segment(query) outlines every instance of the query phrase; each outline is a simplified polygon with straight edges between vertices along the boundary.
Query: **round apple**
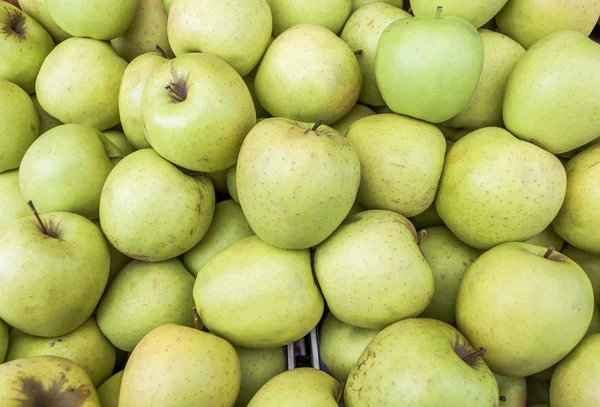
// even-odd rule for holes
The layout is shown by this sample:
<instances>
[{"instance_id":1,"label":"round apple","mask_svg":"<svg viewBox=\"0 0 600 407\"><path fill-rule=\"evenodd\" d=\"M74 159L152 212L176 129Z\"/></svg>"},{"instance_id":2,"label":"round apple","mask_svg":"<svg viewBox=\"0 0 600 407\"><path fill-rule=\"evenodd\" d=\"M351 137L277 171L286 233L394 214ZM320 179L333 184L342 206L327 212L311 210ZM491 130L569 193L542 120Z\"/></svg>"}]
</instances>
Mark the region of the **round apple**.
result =
<instances>
[{"instance_id":1,"label":"round apple","mask_svg":"<svg viewBox=\"0 0 600 407\"><path fill-rule=\"evenodd\" d=\"M294 26L302 24L314 24L322 26L337 34L341 31L351 12L352 6L352 0L267 0L272 11L273 19L273 35L278 36L286 30Z\"/></svg>"}]
</instances>

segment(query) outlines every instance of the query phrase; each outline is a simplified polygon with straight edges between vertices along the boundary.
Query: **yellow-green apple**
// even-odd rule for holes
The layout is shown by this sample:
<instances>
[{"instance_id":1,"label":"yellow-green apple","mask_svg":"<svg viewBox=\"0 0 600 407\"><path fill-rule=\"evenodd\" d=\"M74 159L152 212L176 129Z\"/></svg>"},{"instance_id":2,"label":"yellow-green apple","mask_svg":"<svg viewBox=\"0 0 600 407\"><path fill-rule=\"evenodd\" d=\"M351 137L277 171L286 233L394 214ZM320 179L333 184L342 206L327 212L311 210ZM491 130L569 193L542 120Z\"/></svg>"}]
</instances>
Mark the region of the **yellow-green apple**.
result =
<instances>
[{"instance_id":1,"label":"yellow-green apple","mask_svg":"<svg viewBox=\"0 0 600 407\"><path fill-rule=\"evenodd\" d=\"M294 26L307 23L320 25L328 29L337 34L341 31L351 12L352 6L352 0L267 0L272 12L273 20L273 35L278 36L286 30Z\"/></svg>"},{"instance_id":2,"label":"yellow-green apple","mask_svg":"<svg viewBox=\"0 0 600 407\"><path fill-rule=\"evenodd\" d=\"M591 281L594 292L595 300L596 304L600 304L600 255L596 255L585 252L571 245L567 245L567 246L562 253L578 264L586 273Z\"/></svg>"},{"instance_id":3,"label":"yellow-green apple","mask_svg":"<svg viewBox=\"0 0 600 407\"><path fill-rule=\"evenodd\" d=\"M254 395L272 378L287 370L287 366L286 357L282 347L259 349L252 349L237 347L235 348L239 358L242 372L241 377L241 382L239 394L234 407L246 407Z\"/></svg>"},{"instance_id":4,"label":"yellow-green apple","mask_svg":"<svg viewBox=\"0 0 600 407\"><path fill-rule=\"evenodd\" d=\"M351 124L363 117L370 116L376 113L368 107L364 105L357 103L345 116L336 122L330 125L330 127L339 132L342 136L346 136L346 135Z\"/></svg>"},{"instance_id":5,"label":"yellow-green apple","mask_svg":"<svg viewBox=\"0 0 600 407\"><path fill-rule=\"evenodd\" d=\"M0 226L16 219L31 215L31 212L20 190L19 181L19 169L0 173L0 201L2 204L0 207Z\"/></svg>"},{"instance_id":6,"label":"yellow-green apple","mask_svg":"<svg viewBox=\"0 0 600 407\"><path fill-rule=\"evenodd\" d=\"M410 4L413 14L417 17L429 17L435 14L437 6L442 6L444 14L448 16L454 16L462 18L471 23L475 28L479 28L494 18L494 17L503 7L507 2L507 0L473 0L469 1L459 0L440 0L436 1L424 0L410 0Z\"/></svg>"}]
</instances>

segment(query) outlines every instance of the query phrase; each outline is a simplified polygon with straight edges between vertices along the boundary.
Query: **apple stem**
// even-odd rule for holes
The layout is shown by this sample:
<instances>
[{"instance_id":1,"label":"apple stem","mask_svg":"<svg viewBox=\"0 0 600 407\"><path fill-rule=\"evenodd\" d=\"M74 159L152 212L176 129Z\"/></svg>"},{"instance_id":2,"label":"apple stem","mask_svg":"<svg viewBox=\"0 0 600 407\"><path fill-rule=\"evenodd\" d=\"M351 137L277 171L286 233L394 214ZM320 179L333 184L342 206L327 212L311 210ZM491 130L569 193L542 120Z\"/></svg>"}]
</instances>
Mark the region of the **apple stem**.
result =
<instances>
[{"instance_id":1,"label":"apple stem","mask_svg":"<svg viewBox=\"0 0 600 407\"><path fill-rule=\"evenodd\" d=\"M40 225L41 229L44 234L48 235L48 232L45 225L31 200L30 199L27 203L29 207L33 213L37 220Z\"/></svg>"},{"instance_id":2,"label":"apple stem","mask_svg":"<svg viewBox=\"0 0 600 407\"><path fill-rule=\"evenodd\" d=\"M157 44L155 48L156 50L160 55L161 56L166 59L167 59L167 57L163 49L158 45Z\"/></svg>"},{"instance_id":3,"label":"apple stem","mask_svg":"<svg viewBox=\"0 0 600 407\"><path fill-rule=\"evenodd\" d=\"M504 402L506 401L506 397L504 396L500 396L499 399L500 401Z\"/></svg>"},{"instance_id":4,"label":"apple stem","mask_svg":"<svg viewBox=\"0 0 600 407\"><path fill-rule=\"evenodd\" d=\"M185 99L176 92L173 87L172 84L170 84L165 87L165 88L169 93L172 98L178 100L179 102L183 102Z\"/></svg>"},{"instance_id":5,"label":"apple stem","mask_svg":"<svg viewBox=\"0 0 600 407\"><path fill-rule=\"evenodd\" d=\"M486 351L483 347L480 347L479 350L478 350L467 355L462 358L463 361L470 365L474 364L473 363L476 359L485 355Z\"/></svg>"},{"instance_id":6,"label":"apple stem","mask_svg":"<svg viewBox=\"0 0 600 407\"><path fill-rule=\"evenodd\" d=\"M442 12L443 8L442 6L437 6L436 12L434 18L435 19L439 19L440 16Z\"/></svg>"},{"instance_id":7,"label":"apple stem","mask_svg":"<svg viewBox=\"0 0 600 407\"><path fill-rule=\"evenodd\" d=\"M355 50L354 53L356 55L361 55L363 54L363 50L361 49L357 50Z\"/></svg>"},{"instance_id":8,"label":"apple stem","mask_svg":"<svg viewBox=\"0 0 600 407\"><path fill-rule=\"evenodd\" d=\"M194 306L192 309L192 313L194 322L194 328L197 330L199 330L199 316L197 310L198 309Z\"/></svg>"},{"instance_id":9,"label":"apple stem","mask_svg":"<svg viewBox=\"0 0 600 407\"><path fill-rule=\"evenodd\" d=\"M549 259L549 258L555 250L555 248L551 246L549 246L543 257L547 259Z\"/></svg>"},{"instance_id":10,"label":"apple stem","mask_svg":"<svg viewBox=\"0 0 600 407\"><path fill-rule=\"evenodd\" d=\"M423 230L420 230L418 235L417 244L419 244L427 233L427 230L425 229L421 229Z\"/></svg>"},{"instance_id":11,"label":"apple stem","mask_svg":"<svg viewBox=\"0 0 600 407\"><path fill-rule=\"evenodd\" d=\"M308 134L311 131L315 131L324 123L322 122L324 121L320 120L316 122L311 129L307 130L306 130L304 134Z\"/></svg>"}]
</instances>

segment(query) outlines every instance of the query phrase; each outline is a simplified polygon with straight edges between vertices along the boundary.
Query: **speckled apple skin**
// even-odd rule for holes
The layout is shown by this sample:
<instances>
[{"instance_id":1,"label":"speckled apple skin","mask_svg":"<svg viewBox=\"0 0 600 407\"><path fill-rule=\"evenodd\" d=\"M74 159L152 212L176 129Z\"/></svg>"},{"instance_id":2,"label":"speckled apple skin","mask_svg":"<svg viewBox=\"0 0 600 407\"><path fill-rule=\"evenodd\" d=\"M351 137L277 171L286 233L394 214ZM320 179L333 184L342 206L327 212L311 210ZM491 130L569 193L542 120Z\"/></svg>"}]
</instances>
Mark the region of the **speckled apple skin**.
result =
<instances>
[{"instance_id":1,"label":"speckled apple skin","mask_svg":"<svg viewBox=\"0 0 600 407\"><path fill-rule=\"evenodd\" d=\"M351 12L352 0L321 0L317 1L311 0L267 0L272 11L273 19L273 35L278 36L287 29L297 25L306 23L319 25L328 29L337 34L341 31Z\"/></svg>"}]
</instances>

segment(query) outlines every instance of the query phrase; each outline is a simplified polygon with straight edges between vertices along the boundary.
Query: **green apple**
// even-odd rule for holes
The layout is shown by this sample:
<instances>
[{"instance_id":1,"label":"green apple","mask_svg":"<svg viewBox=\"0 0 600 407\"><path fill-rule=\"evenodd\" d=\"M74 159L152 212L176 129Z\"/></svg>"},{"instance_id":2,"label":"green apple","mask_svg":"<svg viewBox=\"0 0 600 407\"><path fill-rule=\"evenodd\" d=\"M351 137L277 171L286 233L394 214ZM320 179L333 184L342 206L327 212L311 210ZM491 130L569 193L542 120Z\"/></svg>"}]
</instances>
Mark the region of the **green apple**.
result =
<instances>
[{"instance_id":1,"label":"green apple","mask_svg":"<svg viewBox=\"0 0 600 407\"><path fill-rule=\"evenodd\" d=\"M453 327L443 322L426 318L410 318L391 325L380 332L369 344L352 370L345 387L344 399L346 407L438 406L451 407L477 406L482 407L497 407L499 402L498 386L493 374L480 357L481 352L475 348Z\"/></svg>"},{"instance_id":2,"label":"green apple","mask_svg":"<svg viewBox=\"0 0 600 407\"><path fill-rule=\"evenodd\" d=\"M360 160L361 170L361 179L357 199L364 206L369 209L385 209L397 212L407 217L418 215L424 211L433 203L444 164L446 145L442 132L434 125L405 116L394 114L380 114L362 118L352 124L346 136L357 152Z\"/></svg>"},{"instance_id":3,"label":"green apple","mask_svg":"<svg viewBox=\"0 0 600 407\"><path fill-rule=\"evenodd\" d=\"M127 62L115 54L110 45L104 42L86 38L69 38L58 45L48 56L42 65L36 83L36 93L40 104L45 111L63 123L74 123L88 125L102 131L111 128L119 123L118 97L120 84Z\"/></svg>"},{"instance_id":4,"label":"green apple","mask_svg":"<svg viewBox=\"0 0 600 407\"><path fill-rule=\"evenodd\" d=\"M18 168L26 151L39 135L40 120L36 111L33 103L25 91L13 83L0 78L0 145L2 145L2 149L0 149L0 173Z\"/></svg>"},{"instance_id":5,"label":"green apple","mask_svg":"<svg viewBox=\"0 0 600 407\"><path fill-rule=\"evenodd\" d=\"M366 210L358 201L355 201L347 215L345 219L347 219L356 214L362 212Z\"/></svg>"},{"instance_id":6,"label":"green apple","mask_svg":"<svg viewBox=\"0 0 600 407\"><path fill-rule=\"evenodd\" d=\"M335 130L343 136L346 136L349 128L352 124L361 118L368 116L375 115L375 112L368 107L364 105L357 103L345 116L336 122L329 126Z\"/></svg>"},{"instance_id":7,"label":"green apple","mask_svg":"<svg viewBox=\"0 0 600 407\"><path fill-rule=\"evenodd\" d=\"M436 226L443 226L444 224L439 216L435 207L435 203L433 203L424 211L419 214L409 218L411 222L417 230L423 229Z\"/></svg>"},{"instance_id":8,"label":"green apple","mask_svg":"<svg viewBox=\"0 0 600 407\"><path fill-rule=\"evenodd\" d=\"M328 312L322 323L320 330L320 347L319 345L320 356L329 373L336 379L341 382L345 382L351 370L356 363L367 346L371 341L380 331L379 329L367 329L351 326L340 321L332 314Z\"/></svg>"},{"instance_id":9,"label":"green apple","mask_svg":"<svg viewBox=\"0 0 600 407\"><path fill-rule=\"evenodd\" d=\"M31 99L36 110L40 121L39 133L40 135L53 128L63 124L55 118L49 115L40 105L36 95L31 95Z\"/></svg>"},{"instance_id":10,"label":"green apple","mask_svg":"<svg viewBox=\"0 0 600 407\"><path fill-rule=\"evenodd\" d=\"M167 15L162 0L139 0L139 6L133 20L125 32L110 41L117 54L127 61L131 61L139 55L154 51L158 46L167 56L173 56L167 33Z\"/></svg>"},{"instance_id":11,"label":"green apple","mask_svg":"<svg viewBox=\"0 0 600 407\"><path fill-rule=\"evenodd\" d=\"M576 31L562 31L551 34L536 42L517 63L508 81L503 108L503 117L506 128L516 136L524 140L529 140L554 154L558 154L575 149L597 138L600 125L600 115L596 114L600 106L596 89L600 88L600 78L597 74L597 67L600 62L600 45Z\"/></svg>"},{"instance_id":12,"label":"green apple","mask_svg":"<svg viewBox=\"0 0 600 407\"><path fill-rule=\"evenodd\" d=\"M506 376L521 377L537 373L553 365L569 353L583 337L590 324L594 308L593 292L589 278L577 264L563 254L538 246L522 243L504 243L484 253L467 269L459 290L456 311L457 327L475 347L484 346L487 352L483 358L495 373ZM543 292L544 295L530 295L534 291Z\"/></svg>"},{"instance_id":13,"label":"green apple","mask_svg":"<svg viewBox=\"0 0 600 407\"><path fill-rule=\"evenodd\" d=\"M550 380L542 380L536 379L531 376L526 378L527 384L527 400L530 407L532 407L539 404L543 406L549 403L549 398Z\"/></svg>"},{"instance_id":14,"label":"green apple","mask_svg":"<svg viewBox=\"0 0 600 407\"><path fill-rule=\"evenodd\" d=\"M437 6L442 6L444 14L448 16L454 16L459 17L471 23L475 28L479 28L492 19L503 7L507 2L507 0L473 0L469 1L459 0L440 0L436 1L426 0L410 0L410 4L413 14L417 17L429 17L435 14Z\"/></svg>"},{"instance_id":15,"label":"green apple","mask_svg":"<svg viewBox=\"0 0 600 407\"><path fill-rule=\"evenodd\" d=\"M9 344L9 329L7 325L0 318L0 365L4 362L7 351Z\"/></svg>"},{"instance_id":16,"label":"green apple","mask_svg":"<svg viewBox=\"0 0 600 407\"><path fill-rule=\"evenodd\" d=\"M319 25L331 30L334 34L339 34L351 13L352 5L352 0L321 0L317 1L311 0L267 0L272 12L273 20L273 35L277 37L288 29L294 26L307 23Z\"/></svg>"},{"instance_id":17,"label":"green apple","mask_svg":"<svg viewBox=\"0 0 600 407\"><path fill-rule=\"evenodd\" d=\"M31 215L31 212L20 190L19 181L19 169L0 173L0 201L2 204L0 207L0 226L5 224L12 220Z\"/></svg>"},{"instance_id":18,"label":"green apple","mask_svg":"<svg viewBox=\"0 0 600 407\"><path fill-rule=\"evenodd\" d=\"M595 300L596 304L600 304L600 255L596 255L585 252L571 245L567 245L563 252L563 254L578 264L586 273L591 281L594 292Z\"/></svg>"},{"instance_id":19,"label":"green apple","mask_svg":"<svg viewBox=\"0 0 600 407\"><path fill-rule=\"evenodd\" d=\"M168 22L168 38L174 52L177 56L192 52L200 52L218 56L237 71L241 76L245 76L252 71L259 62L265 51L271 39L273 20L267 0L246 0L242 2L235 0L178 0L170 7Z\"/></svg>"},{"instance_id":20,"label":"green apple","mask_svg":"<svg viewBox=\"0 0 600 407\"><path fill-rule=\"evenodd\" d=\"M236 179L237 179L236 175L236 171L237 165L234 165L228 169L227 172L227 185L229 194L234 202L238 204L239 204L239 199L237 189Z\"/></svg>"},{"instance_id":21,"label":"green apple","mask_svg":"<svg viewBox=\"0 0 600 407\"><path fill-rule=\"evenodd\" d=\"M462 242L445 226L438 226L420 230L420 236L419 247L430 266L435 280L435 291L431 302L427 308L420 316L439 320L454 325L456 321L455 313L457 296L462 279L467 269L482 252L468 246Z\"/></svg>"},{"instance_id":22,"label":"green apple","mask_svg":"<svg viewBox=\"0 0 600 407\"><path fill-rule=\"evenodd\" d=\"M278 248L265 243L256 236L250 236L234 243L217 254L204 265L197 275L193 294L198 313L208 330L238 346L253 348L265 348L282 346L297 340L309 333L317 324L321 318L324 306L323 299L314 281L309 250L290 250Z\"/></svg>"},{"instance_id":23,"label":"green apple","mask_svg":"<svg viewBox=\"0 0 600 407\"><path fill-rule=\"evenodd\" d=\"M216 204L213 219L209 229L199 243L182 256L182 260L189 273L196 276L201 268L213 257L218 253L235 242L249 236L255 235L248 223L240 206L232 200L225 200Z\"/></svg>"},{"instance_id":24,"label":"green apple","mask_svg":"<svg viewBox=\"0 0 600 407\"><path fill-rule=\"evenodd\" d=\"M526 243L532 244L548 248L551 247L558 251L562 251L565 242L554 230L552 226L548 226L548 227L538 234L524 241ZM567 254L563 252L563 254Z\"/></svg>"},{"instance_id":25,"label":"green apple","mask_svg":"<svg viewBox=\"0 0 600 407\"><path fill-rule=\"evenodd\" d=\"M577 155L568 162L566 168L568 184L564 203L553 222L553 226L556 232L570 244L580 249L596 255L600 255L600 235L598 231L600 227L600 201L598 197L600 193L600 186L597 181L600 174L600 144L596 144Z\"/></svg>"},{"instance_id":26,"label":"green apple","mask_svg":"<svg viewBox=\"0 0 600 407\"><path fill-rule=\"evenodd\" d=\"M216 193L220 194L223 196L228 196L227 182L226 178L227 176L227 172L228 168L225 169L206 173L206 174L211 180L215 189Z\"/></svg>"},{"instance_id":27,"label":"green apple","mask_svg":"<svg viewBox=\"0 0 600 407\"><path fill-rule=\"evenodd\" d=\"M87 37L99 40L110 40L123 34L133 21L141 0L89 0L77 2L73 2L69 0L46 0L49 13L52 18L61 29L70 34L76 37Z\"/></svg>"},{"instance_id":28,"label":"green apple","mask_svg":"<svg viewBox=\"0 0 600 407\"><path fill-rule=\"evenodd\" d=\"M163 5L167 14L169 14L171 6L174 0L163 0Z\"/></svg>"},{"instance_id":29,"label":"green apple","mask_svg":"<svg viewBox=\"0 0 600 407\"><path fill-rule=\"evenodd\" d=\"M244 138L256 122L256 115L251 95L243 80L237 72L218 57L202 53L191 53L179 56L161 65L150 74L144 87L141 108L144 132L148 141L159 154L176 165L195 171L212 172L228 168L235 163Z\"/></svg>"},{"instance_id":30,"label":"green apple","mask_svg":"<svg viewBox=\"0 0 600 407\"><path fill-rule=\"evenodd\" d=\"M335 317L344 323L358 327L374 329L381 329L399 320L419 315L428 307L434 293L434 277L430 267L418 246L416 231L408 219L399 214L384 210L369 210L350 217L324 242L317 247L314 256L314 270L320 287L330 310Z\"/></svg>"},{"instance_id":31,"label":"green apple","mask_svg":"<svg viewBox=\"0 0 600 407\"><path fill-rule=\"evenodd\" d=\"M0 264L0 279L4 282L0 287L0 318L15 328L31 335L50 337L63 335L82 325L91 315L102 295L108 278L110 264L109 249L99 229L89 220L81 216L66 212L56 212L39 215L37 222L34 216L18 219L0 227L0 256L3 260Z\"/></svg>"},{"instance_id":32,"label":"green apple","mask_svg":"<svg viewBox=\"0 0 600 407\"><path fill-rule=\"evenodd\" d=\"M103 135L121 152L123 157L131 153L136 150L129 142L123 132L119 130L109 130L103 132Z\"/></svg>"},{"instance_id":33,"label":"green apple","mask_svg":"<svg viewBox=\"0 0 600 407\"><path fill-rule=\"evenodd\" d=\"M287 365L285 353L281 347L261 349L252 349L236 347L235 348L239 358L242 372L241 377L241 384L239 394L234 407L246 407L252 398L264 384L274 377L287 370Z\"/></svg>"},{"instance_id":34,"label":"green apple","mask_svg":"<svg viewBox=\"0 0 600 407\"><path fill-rule=\"evenodd\" d=\"M34 18L50 35L53 38L55 45L71 37L71 35L61 29L51 17L45 0L19 0L18 2L22 10L28 15Z\"/></svg>"},{"instance_id":35,"label":"green apple","mask_svg":"<svg viewBox=\"0 0 600 407\"><path fill-rule=\"evenodd\" d=\"M110 264L109 275L107 285L108 288L114 278L132 259L117 250L109 241L105 239L108 245L110 254ZM101 224L99 219L94 219L93 222L101 231Z\"/></svg>"},{"instance_id":36,"label":"green apple","mask_svg":"<svg viewBox=\"0 0 600 407\"><path fill-rule=\"evenodd\" d=\"M438 123L448 120L465 108L474 94L482 71L484 48L479 33L470 23L458 17L444 17L440 6L436 13L429 16L401 19L387 26L381 35L377 48L375 66L375 74L378 87L385 102L394 112L407 115L433 123Z\"/></svg>"},{"instance_id":37,"label":"green apple","mask_svg":"<svg viewBox=\"0 0 600 407\"><path fill-rule=\"evenodd\" d=\"M595 0L579 0L575 1L553 0L545 0L541 2L526 0L508 0L505 7L496 15L496 22L500 31L509 36L528 48L539 39L551 33L566 30L576 30L588 37L592 31L600 14L600 3Z\"/></svg>"},{"instance_id":38,"label":"green apple","mask_svg":"<svg viewBox=\"0 0 600 407\"><path fill-rule=\"evenodd\" d=\"M101 192L104 184L113 167L111 156L117 148L99 131L91 127L78 124L65 124L48 131L39 137L30 147L23 158L19 172L20 188L25 199L33 201L40 213L63 211L75 213L93 219L98 217Z\"/></svg>"},{"instance_id":39,"label":"green apple","mask_svg":"<svg viewBox=\"0 0 600 407\"><path fill-rule=\"evenodd\" d=\"M131 352L144 336L154 329L161 325L172 323L184 326L193 326L192 309L194 305L192 294L194 279L187 271L179 259L174 258L166 261L150 263L135 260L127 264L116 276L104 294L96 311L99 327L110 342L120 349Z\"/></svg>"},{"instance_id":40,"label":"green apple","mask_svg":"<svg viewBox=\"0 0 600 407\"><path fill-rule=\"evenodd\" d=\"M381 106L385 104L377 85L375 74L375 65L377 46L381 35L388 25L399 19L412 18L412 15L405 11L388 3L376 2L364 6L352 14L345 25L339 37L346 42L351 49L355 51L362 73L362 89L359 97L359 101L372 106Z\"/></svg>"},{"instance_id":41,"label":"green apple","mask_svg":"<svg viewBox=\"0 0 600 407\"><path fill-rule=\"evenodd\" d=\"M475 92L467 106L451 119L443 124L455 128L476 129L489 126L503 127L502 112L505 90L510 75L516 64L525 53L525 49L509 37L498 32L481 29L479 31L484 47L484 56L482 72Z\"/></svg>"},{"instance_id":42,"label":"green apple","mask_svg":"<svg viewBox=\"0 0 600 407\"><path fill-rule=\"evenodd\" d=\"M255 79L257 71L258 66L248 74L243 77L244 81L246 84L251 94L255 108L256 112L257 118L267 118L271 116L267 110L261 106L257 99L256 94L254 87Z\"/></svg>"},{"instance_id":43,"label":"green apple","mask_svg":"<svg viewBox=\"0 0 600 407\"><path fill-rule=\"evenodd\" d=\"M312 368L304 367L283 372L270 380L257 392L248 405L248 407L277 407L281 406L292 407L337 407L342 389L340 383L323 371Z\"/></svg>"},{"instance_id":44,"label":"green apple","mask_svg":"<svg viewBox=\"0 0 600 407\"><path fill-rule=\"evenodd\" d=\"M360 180L360 166L359 159L350 142L330 127L317 124L299 122L282 118L269 118L258 123L246 137L238 158L236 174L236 184L241 207L252 229L265 242L278 247L290 249L303 249L315 246L327 238L343 221L355 200Z\"/></svg>"},{"instance_id":45,"label":"green apple","mask_svg":"<svg viewBox=\"0 0 600 407\"><path fill-rule=\"evenodd\" d=\"M16 7L3 1L0 5L0 33L0 53L2 57L0 61L0 80L9 80L22 88L29 94L33 93L37 76L44 60L54 47L53 41L49 34L39 23Z\"/></svg>"},{"instance_id":46,"label":"green apple","mask_svg":"<svg viewBox=\"0 0 600 407\"><path fill-rule=\"evenodd\" d=\"M39 406L50 407L101 407L94 385L85 370L70 360L54 356L36 356L0 364L0 405L10 407L35 407Z\"/></svg>"},{"instance_id":47,"label":"green apple","mask_svg":"<svg viewBox=\"0 0 600 407\"><path fill-rule=\"evenodd\" d=\"M470 246L479 249L487 249L505 242L526 240L538 234L548 227L558 212L563 202L567 185L565 171L558 158L533 144L516 138L506 130L496 127L487 127L473 131L455 143L447 155L435 203L440 217L452 232L461 240Z\"/></svg>"},{"instance_id":48,"label":"green apple","mask_svg":"<svg viewBox=\"0 0 600 407\"><path fill-rule=\"evenodd\" d=\"M173 324L166 324L155 329L145 336L132 353L128 361L123 374L118 405L129 407L152 407L233 406L239 392L241 377L240 361L233 346L223 339L202 331Z\"/></svg>"},{"instance_id":49,"label":"green apple","mask_svg":"<svg viewBox=\"0 0 600 407\"><path fill-rule=\"evenodd\" d=\"M97 389L97 393L102 407L118 407L118 401L119 397L123 371L120 371L112 376L107 380Z\"/></svg>"},{"instance_id":50,"label":"green apple","mask_svg":"<svg viewBox=\"0 0 600 407\"><path fill-rule=\"evenodd\" d=\"M62 357L71 360L86 370L96 388L110 377L114 367L116 351L114 347L103 334L100 330L95 318L91 317L81 326L65 335L51 338L47 338L32 336L15 329L10 333L10 343L6 357L6 361L10 361L29 357L42 355Z\"/></svg>"},{"instance_id":51,"label":"green apple","mask_svg":"<svg viewBox=\"0 0 600 407\"><path fill-rule=\"evenodd\" d=\"M600 334L595 334L587 337L581 341L573 351L564 359L558 364L553 374L550 384L550 402L553 407L592 407L600 404L600 389L596 386L600 376Z\"/></svg>"},{"instance_id":52,"label":"green apple","mask_svg":"<svg viewBox=\"0 0 600 407\"><path fill-rule=\"evenodd\" d=\"M210 180L205 176L195 173L186 174L160 156L152 149L142 149L131 154L120 161L109 175L103 187L100 202L100 218L102 229L107 238L116 249L131 258L144 261L162 261L181 255L197 244L209 228L213 216L215 201L214 189Z\"/></svg>"},{"instance_id":53,"label":"green apple","mask_svg":"<svg viewBox=\"0 0 600 407\"><path fill-rule=\"evenodd\" d=\"M326 124L334 123L346 115L356 103L361 90L362 78L359 64L351 48L342 40L329 30L321 26L313 24L301 24L291 28L275 39L266 52L258 68L255 80L255 90L258 101L271 115L306 122L316 122L321 120ZM305 1L294 1L294 4L302 5ZM313 5L328 3L323 0Z\"/></svg>"},{"instance_id":54,"label":"green apple","mask_svg":"<svg viewBox=\"0 0 600 407\"><path fill-rule=\"evenodd\" d=\"M382 2L387 3L399 8L403 8L404 4L404 0L352 0L352 13L353 13L360 8L367 5L377 2Z\"/></svg>"},{"instance_id":55,"label":"green apple","mask_svg":"<svg viewBox=\"0 0 600 407\"><path fill-rule=\"evenodd\" d=\"M150 52L136 57L127 67L124 72L119 91L118 102L120 121L126 137L130 144L136 149L142 149L151 147L146 137L142 121L142 98L144 87L149 76L160 66L166 62L166 58L162 55L156 52Z\"/></svg>"},{"instance_id":56,"label":"green apple","mask_svg":"<svg viewBox=\"0 0 600 407\"><path fill-rule=\"evenodd\" d=\"M501 402L497 405L503 407L525 407L527 400L527 385L525 377L511 377L494 374L499 388L499 393Z\"/></svg>"}]
</instances>

